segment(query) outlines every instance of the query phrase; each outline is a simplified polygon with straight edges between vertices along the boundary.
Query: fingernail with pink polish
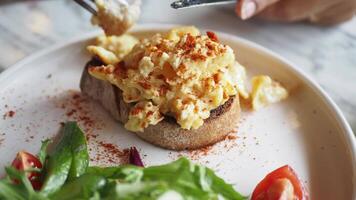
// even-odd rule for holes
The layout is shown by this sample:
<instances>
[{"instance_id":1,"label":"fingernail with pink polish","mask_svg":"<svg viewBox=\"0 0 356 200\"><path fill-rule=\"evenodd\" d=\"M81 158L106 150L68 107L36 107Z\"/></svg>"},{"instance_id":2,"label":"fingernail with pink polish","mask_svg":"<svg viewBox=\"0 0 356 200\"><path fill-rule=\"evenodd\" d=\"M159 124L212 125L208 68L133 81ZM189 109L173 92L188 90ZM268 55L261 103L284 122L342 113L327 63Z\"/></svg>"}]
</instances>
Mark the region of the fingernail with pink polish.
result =
<instances>
[{"instance_id":1,"label":"fingernail with pink polish","mask_svg":"<svg viewBox=\"0 0 356 200\"><path fill-rule=\"evenodd\" d=\"M253 1L247 1L243 3L241 10L241 17L243 20L247 19L251 17L255 14L257 7L255 2Z\"/></svg>"}]
</instances>

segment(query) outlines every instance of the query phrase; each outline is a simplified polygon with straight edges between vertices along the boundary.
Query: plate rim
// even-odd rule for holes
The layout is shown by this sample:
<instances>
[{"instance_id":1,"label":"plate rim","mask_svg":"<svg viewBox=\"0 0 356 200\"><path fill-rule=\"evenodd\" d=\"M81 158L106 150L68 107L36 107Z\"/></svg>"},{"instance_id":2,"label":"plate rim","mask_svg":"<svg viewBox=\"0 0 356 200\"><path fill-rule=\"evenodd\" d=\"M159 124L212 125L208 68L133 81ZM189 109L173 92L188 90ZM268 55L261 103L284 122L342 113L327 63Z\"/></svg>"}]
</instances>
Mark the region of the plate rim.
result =
<instances>
[{"instance_id":1,"label":"plate rim","mask_svg":"<svg viewBox=\"0 0 356 200\"><path fill-rule=\"evenodd\" d=\"M297 67L297 65L271 50L259 44L235 35L197 26L203 30L211 30L215 32L219 35L223 35L225 38L237 41L245 45L277 59L283 63L285 68L287 68L310 87L326 104L329 110L334 114L334 118L343 130L343 135L346 140L347 149L351 151L351 158L355 167L353 169L353 183L356 184L356 138L350 126L342 112L338 106L317 82L308 74L301 69ZM0 84L19 70L26 66L26 64L43 56L70 45L76 43L85 41L103 33L102 31L96 30L82 34L78 36L56 42L56 43L48 47L42 49L36 52L26 56L9 67L0 73ZM134 32L154 30L164 30L178 26L183 26L184 24L149 23L148 23L138 24L132 29L130 31ZM356 197L356 188L353 192L353 197Z\"/></svg>"}]
</instances>

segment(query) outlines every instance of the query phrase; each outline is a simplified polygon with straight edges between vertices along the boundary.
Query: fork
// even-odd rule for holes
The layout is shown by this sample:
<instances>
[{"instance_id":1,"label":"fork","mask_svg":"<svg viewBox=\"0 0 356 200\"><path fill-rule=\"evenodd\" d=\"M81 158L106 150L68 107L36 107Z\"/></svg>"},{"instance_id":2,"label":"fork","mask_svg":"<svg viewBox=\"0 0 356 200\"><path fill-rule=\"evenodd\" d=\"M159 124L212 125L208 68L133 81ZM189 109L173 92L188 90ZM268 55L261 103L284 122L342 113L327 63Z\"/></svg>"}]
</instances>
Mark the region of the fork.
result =
<instances>
[{"instance_id":1,"label":"fork","mask_svg":"<svg viewBox=\"0 0 356 200\"><path fill-rule=\"evenodd\" d=\"M200 6L217 5L226 4L235 3L238 1L236 0L177 0L171 4L171 7L175 9L188 8L196 7Z\"/></svg>"},{"instance_id":2,"label":"fork","mask_svg":"<svg viewBox=\"0 0 356 200\"><path fill-rule=\"evenodd\" d=\"M94 0L74 0L75 2L88 11L94 15L97 15L97 11L94 7L96 6L92 5L95 3Z\"/></svg>"},{"instance_id":3,"label":"fork","mask_svg":"<svg viewBox=\"0 0 356 200\"><path fill-rule=\"evenodd\" d=\"M177 0L171 4L171 7L175 9L189 8L201 6L215 5L228 4L233 3L237 3L235 2L239 0ZM93 14L93 15L97 15L97 12L93 5L94 1L95 0L73 0L77 3L82 7Z\"/></svg>"}]
</instances>

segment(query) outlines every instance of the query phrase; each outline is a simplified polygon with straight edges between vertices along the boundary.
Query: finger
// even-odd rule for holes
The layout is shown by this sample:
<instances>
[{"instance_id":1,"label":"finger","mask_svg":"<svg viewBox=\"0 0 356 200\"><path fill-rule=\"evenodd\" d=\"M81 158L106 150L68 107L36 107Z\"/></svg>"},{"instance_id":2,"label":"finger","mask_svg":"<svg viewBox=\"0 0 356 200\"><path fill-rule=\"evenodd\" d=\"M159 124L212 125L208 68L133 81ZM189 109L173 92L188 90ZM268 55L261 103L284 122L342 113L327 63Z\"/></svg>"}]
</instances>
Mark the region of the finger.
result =
<instances>
[{"instance_id":1,"label":"finger","mask_svg":"<svg viewBox=\"0 0 356 200\"><path fill-rule=\"evenodd\" d=\"M356 5L355 1L345 1L339 3L335 5L333 5L328 8L317 13L312 15L309 19L312 23L315 23L323 25L332 25L341 23L346 21L350 19L355 15L356 11Z\"/></svg>"},{"instance_id":2,"label":"finger","mask_svg":"<svg viewBox=\"0 0 356 200\"><path fill-rule=\"evenodd\" d=\"M275 3L276 2L280 0L240 0L236 5L235 10L238 16L239 16L244 20L249 18L253 16L258 13L264 9L268 6Z\"/></svg>"},{"instance_id":3,"label":"finger","mask_svg":"<svg viewBox=\"0 0 356 200\"><path fill-rule=\"evenodd\" d=\"M272 5L264 10L263 12L259 14L259 17L262 18L275 21L284 21L291 22L306 19L316 10L317 10L320 2L319 0L299 1L301 0L282 0L273 5ZM324 0L324 4L326 3Z\"/></svg>"}]
</instances>

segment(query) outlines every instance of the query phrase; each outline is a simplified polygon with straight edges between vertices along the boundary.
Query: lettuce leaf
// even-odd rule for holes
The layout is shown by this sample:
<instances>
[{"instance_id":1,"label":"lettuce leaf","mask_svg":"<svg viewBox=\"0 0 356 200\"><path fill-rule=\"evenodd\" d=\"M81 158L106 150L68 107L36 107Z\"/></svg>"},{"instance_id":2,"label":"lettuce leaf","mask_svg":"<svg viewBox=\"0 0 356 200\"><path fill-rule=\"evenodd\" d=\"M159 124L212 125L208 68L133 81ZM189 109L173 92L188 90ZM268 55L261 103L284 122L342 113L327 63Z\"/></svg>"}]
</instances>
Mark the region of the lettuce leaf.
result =
<instances>
[{"instance_id":1,"label":"lettuce leaf","mask_svg":"<svg viewBox=\"0 0 356 200\"><path fill-rule=\"evenodd\" d=\"M111 181L108 185L102 189L103 198L111 196L111 197L115 196L115 199L156 199L158 198L167 192L174 191L180 194L183 199L200 199L213 200L217 199L236 200L243 200L247 198L235 191L232 185L228 184L222 179L215 175L215 174L211 169L198 165L194 164L185 158L181 158L169 164L144 168L133 166L110 167L106 168L92 167L88 168L87 173L92 174L99 175L104 177Z\"/></svg>"}]
</instances>

